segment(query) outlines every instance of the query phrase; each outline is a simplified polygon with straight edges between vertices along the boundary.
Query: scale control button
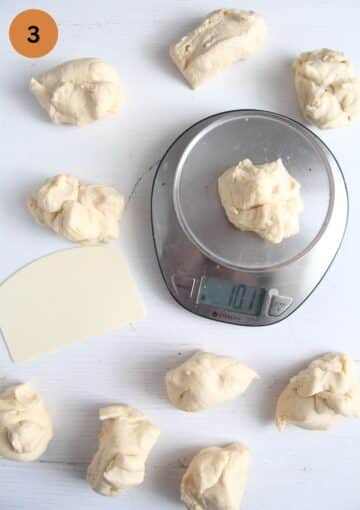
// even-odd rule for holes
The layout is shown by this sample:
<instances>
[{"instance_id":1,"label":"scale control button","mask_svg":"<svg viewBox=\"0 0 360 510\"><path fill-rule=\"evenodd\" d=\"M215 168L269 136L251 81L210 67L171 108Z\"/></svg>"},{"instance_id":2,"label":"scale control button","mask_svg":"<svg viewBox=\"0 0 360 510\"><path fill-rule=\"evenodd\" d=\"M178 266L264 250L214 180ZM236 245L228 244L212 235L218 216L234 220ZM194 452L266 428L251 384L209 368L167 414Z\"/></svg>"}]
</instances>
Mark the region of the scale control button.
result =
<instances>
[{"instance_id":1,"label":"scale control button","mask_svg":"<svg viewBox=\"0 0 360 510\"><path fill-rule=\"evenodd\" d=\"M271 301L268 314L271 316L277 317L283 314L289 307L292 304L293 300L291 297L284 296L274 295L271 300Z\"/></svg>"},{"instance_id":2,"label":"scale control button","mask_svg":"<svg viewBox=\"0 0 360 510\"><path fill-rule=\"evenodd\" d=\"M184 292L184 291L190 296L188 297L192 297L193 292L196 280L196 279L187 275L183 274L174 274L172 278L174 286L178 293L180 291Z\"/></svg>"}]
</instances>

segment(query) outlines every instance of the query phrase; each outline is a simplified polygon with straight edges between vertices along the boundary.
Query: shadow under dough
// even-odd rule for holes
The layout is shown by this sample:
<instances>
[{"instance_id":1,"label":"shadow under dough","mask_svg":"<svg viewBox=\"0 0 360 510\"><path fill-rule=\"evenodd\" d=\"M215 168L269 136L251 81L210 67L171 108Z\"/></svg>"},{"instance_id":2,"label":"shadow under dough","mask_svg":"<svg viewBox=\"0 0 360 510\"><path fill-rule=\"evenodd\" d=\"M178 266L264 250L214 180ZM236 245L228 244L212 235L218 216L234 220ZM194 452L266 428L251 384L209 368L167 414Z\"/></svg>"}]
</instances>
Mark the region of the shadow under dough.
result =
<instances>
[{"instance_id":1,"label":"shadow under dough","mask_svg":"<svg viewBox=\"0 0 360 510\"><path fill-rule=\"evenodd\" d=\"M180 501L180 487L182 478L186 470L192 459L200 450L209 446L208 444L201 444L201 445L184 448L171 448L168 452L164 452L157 460L158 467L152 467L148 474L148 483L151 484L152 490L161 493L163 497L170 501Z\"/></svg>"},{"instance_id":2,"label":"shadow under dough","mask_svg":"<svg viewBox=\"0 0 360 510\"><path fill-rule=\"evenodd\" d=\"M21 106L24 115L29 115L35 118L42 122L51 123L48 114L45 110L39 103L35 96L30 92L29 87L30 77L27 83L22 83L24 82L14 84L14 88L12 93L16 96L16 100Z\"/></svg>"},{"instance_id":3,"label":"shadow under dough","mask_svg":"<svg viewBox=\"0 0 360 510\"><path fill-rule=\"evenodd\" d=\"M170 75L185 86L187 86L182 77L180 72L172 61L169 52L170 46L178 42L185 35L196 28L203 20L208 12L200 13L198 16L185 19L180 22L175 17L172 25L171 20L167 20L160 24L160 29L158 29L156 37L152 38L155 43L153 46L147 44L144 48L145 52L149 54L150 58L156 63L158 68L166 74Z\"/></svg>"},{"instance_id":4,"label":"shadow under dough","mask_svg":"<svg viewBox=\"0 0 360 510\"><path fill-rule=\"evenodd\" d=\"M258 401L258 411L257 416L260 421L264 423L274 422L275 418L275 415L278 398L289 382L290 378L298 374L302 370L306 368L313 360L323 355L321 352L318 356L312 357L301 361L297 361L292 365L287 364L286 367L278 369L276 373L268 377L262 382L261 384L262 379L257 383L263 387L259 388Z\"/></svg>"},{"instance_id":5,"label":"shadow under dough","mask_svg":"<svg viewBox=\"0 0 360 510\"><path fill-rule=\"evenodd\" d=\"M143 364L137 367L136 373L141 374L142 380L140 383L146 393L150 394L151 398L156 398L174 410L173 404L168 399L166 390L165 377L167 372L176 368L189 359L197 351L195 350L182 349L179 352L179 345L176 341L173 348L169 347L169 351L166 354L147 357Z\"/></svg>"},{"instance_id":6,"label":"shadow under dough","mask_svg":"<svg viewBox=\"0 0 360 510\"><path fill-rule=\"evenodd\" d=\"M266 64L259 67L259 83L263 83L267 90L271 92L270 102L271 108L274 112L288 116L300 122L305 123L299 108L294 82L294 73L292 68L292 64L294 57L288 57L280 58L275 61L268 58ZM263 105L265 110L270 108Z\"/></svg>"}]
</instances>

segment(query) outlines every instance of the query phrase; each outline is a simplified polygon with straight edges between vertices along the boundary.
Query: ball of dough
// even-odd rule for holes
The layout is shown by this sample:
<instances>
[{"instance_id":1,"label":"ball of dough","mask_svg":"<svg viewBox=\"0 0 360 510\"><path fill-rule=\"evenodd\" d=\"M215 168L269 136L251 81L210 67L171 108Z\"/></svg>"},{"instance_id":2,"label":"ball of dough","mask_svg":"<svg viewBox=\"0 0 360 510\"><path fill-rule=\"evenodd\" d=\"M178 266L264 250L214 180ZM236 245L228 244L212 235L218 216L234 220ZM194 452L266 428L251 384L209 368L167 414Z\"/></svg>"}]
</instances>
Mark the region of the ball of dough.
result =
<instances>
[{"instance_id":1,"label":"ball of dough","mask_svg":"<svg viewBox=\"0 0 360 510\"><path fill-rule=\"evenodd\" d=\"M53 436L53 428L52 421L45 407L41 396L33 391L28 384L20 384L9 388L0 394L0 456L11 460L24 462L33 461L40 457L45 451L49 443Z\"/></svg>"},{"instance_id":2,"label":"ball of dough","mask_svg":"<svg viewBox=\"0 0 360 510\"><path fill-rule=\"evenodd\" d=\"M48 113L52 121L57 124L66 123L82 126L115 113L120 107L122 103L122 94L118 74L112 65L96 58L84 58L66 62L52 69L36 78L31 79L29 87L41 105Z\"/></svg>"},{"instance_id":3,"label":"ball of dough","mask_svg":"<svg viewBox=\"0 0 360 510\"><path fill-rule=\"evenodd\" d=\"M281 159L260 165L255 165L249 159L245 159L236 166L229 169L222 174L218 181L218 189L222 205L229 221L237 228L243 231L253 231L261 237L276 244L298 233L299 229L299 214L303 208L300 192L300 185L288 172Z\"/></svg>"},{"instance_id":4,"label":"ball of dough","mask_svg":"<svg viewBox=\"0 0 360 510\"><path fill-rule=\"evenodd\" d=\"M284 428L287 422L305 429L316 430L326 430L331 428L344 417L360 417L360 389L357 377L355 364L346 354L330 353L314 361L306 368L293 377L278 399L276 411L276 423L280 431Z\"/></svg>"},{"instance_id":5,"label":"ball of dough","mask_svg":"<svg viewBox=\"0 0 360 510\"><path fill-rule=\"evenodd\" d=\"M360 115L360 77L356 75L353 65L343 53L328 49L322 49L303 53L294 61L293 66L295 74L295 85L300 107L306 120L322 129L334 128L348 125L356 116Z\"/></svg>"},{"instance_id":6,"label":"ball of dough","mask_svg":"<svg viewBox=\"0 0 360 510\"><path fill-rule=\"evenodd\" d=\"M170 56L177 67L192 88L197 88L206 81L238 61L247 59L263 45L266 37L266 27L264 19L260 14L254 12L235 9L221 9L210 13L198 27L180 39L180 41L170 47Z\"/></svg>"},{"instance_id":7,"label":"ball of dough","mask_svg":"<svg viewBox=\"0 0 360 510\"><path fill-rule=\"evenodd\" d=\"M87 470L87 480L94 491L106 496L116 496L127 488L139 485L143 482L145 474L145 463L149 454L160 434L158 428L153 425L148 418L138 411L123 405L114 405L100 409L99 415L102 425L99 437L98 448Z\"/></svg>"},{"instance_id":8,"label":"ball of dough","mask_svg":"<svg viewBox=\"0 0 360 510\"><path fill-rule=\"evenodd\" d=\"M248 469L250 458L250 450L244 446L234 443L222 448L218 447L211 447L201 450L192 460L182 479L181 486L181 499L189 510L235 510L239 509L245 488L248 475Z\"/></svg>"},{"instance_id":9,"label":"ball of dough","mask_svg":"<svg viewBox=\"0 0 360 510\"><path fill-rule=\"evenodd\" d=\"M254 371L234 358L201 351L195 354L183 364L167 373L165 379L167 394L170 401L175 407L184 411L191 412L205 410L225 401L233 399L244 393L247 388L253 380L260 377Z\"/></svg>"},{"instance_id":10,"label":"ball of dough","mask_svg":"<svg viewBox=\"0 0 360 510\"><path fill-rule=\"evenodd\" d=\"M83 185L75 177L68 175L58 175L46 181L45 184L31 194L28 200L28 208L38 223L48 226L56 232L71 241L86 244L106 243L117 239L119 234L119 225L125 205L125 198L113 187L101 185Z\"/></svg>"}]
</instances>

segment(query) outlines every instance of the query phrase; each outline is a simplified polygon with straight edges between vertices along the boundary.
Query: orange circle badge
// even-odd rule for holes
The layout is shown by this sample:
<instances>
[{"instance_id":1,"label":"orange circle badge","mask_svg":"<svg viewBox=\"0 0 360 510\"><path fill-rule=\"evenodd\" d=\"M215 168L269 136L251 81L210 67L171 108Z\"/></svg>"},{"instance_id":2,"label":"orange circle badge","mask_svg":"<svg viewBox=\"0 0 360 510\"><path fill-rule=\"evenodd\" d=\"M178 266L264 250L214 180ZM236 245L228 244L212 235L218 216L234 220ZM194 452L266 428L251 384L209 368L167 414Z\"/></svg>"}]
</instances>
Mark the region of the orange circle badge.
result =
<instances>
[{"instance_id":1,"label":"orange circle badge","mask_svg":"<svg viewBox=\"0 0 360 510\"><path fill-rule=\"evenodd\" d=\"M47 12L36 9L31 9L20 12L12 21L9 30L9 39L14 49L20 54L26 57L33 58L41 57L49 53L55 47L58 37L58 28L56 22Z\"/></svg>"}]
</instances>

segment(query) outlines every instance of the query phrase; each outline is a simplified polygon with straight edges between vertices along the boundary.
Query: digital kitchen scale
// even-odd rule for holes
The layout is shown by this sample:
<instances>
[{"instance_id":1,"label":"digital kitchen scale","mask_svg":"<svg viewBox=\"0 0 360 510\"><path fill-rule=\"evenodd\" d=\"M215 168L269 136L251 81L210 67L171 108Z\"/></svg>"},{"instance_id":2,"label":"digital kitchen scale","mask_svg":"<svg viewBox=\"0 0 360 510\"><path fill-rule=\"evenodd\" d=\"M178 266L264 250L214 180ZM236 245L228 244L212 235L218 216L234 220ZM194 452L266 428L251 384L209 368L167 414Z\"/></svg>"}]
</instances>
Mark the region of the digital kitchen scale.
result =
<instances>
[{"instance_id":1,"label":"digital kitchen scale","mask_svg":"<svg viewBox=\"0 0 360 510\"><path fill-rule=\"evenodd\" d=\"M318 285L328 270L338 251L346 228L348 212L348 200L346 186L341 170L333 154L321 140L303 125L287 117L269 112L253 110L237 110L218 114L198 122L178 137L161 160L154 180L152 194L152 222L154 242L159 264L168 290L178 303L195 314L220 321L241 325L254 326L270 325L286 318L300 306ZM300 183L304 209L300 216L300 233L276 246L250 232L242 232L234 228L227 220L218 196L217 181L222 172L248 157L257 165L281 158L291 175Z\"/></svg>"}]
</instances>

